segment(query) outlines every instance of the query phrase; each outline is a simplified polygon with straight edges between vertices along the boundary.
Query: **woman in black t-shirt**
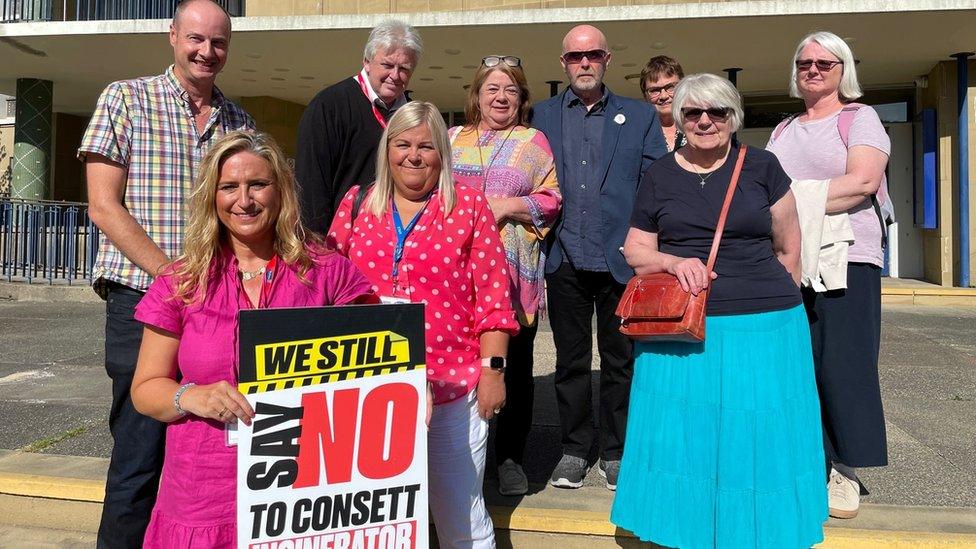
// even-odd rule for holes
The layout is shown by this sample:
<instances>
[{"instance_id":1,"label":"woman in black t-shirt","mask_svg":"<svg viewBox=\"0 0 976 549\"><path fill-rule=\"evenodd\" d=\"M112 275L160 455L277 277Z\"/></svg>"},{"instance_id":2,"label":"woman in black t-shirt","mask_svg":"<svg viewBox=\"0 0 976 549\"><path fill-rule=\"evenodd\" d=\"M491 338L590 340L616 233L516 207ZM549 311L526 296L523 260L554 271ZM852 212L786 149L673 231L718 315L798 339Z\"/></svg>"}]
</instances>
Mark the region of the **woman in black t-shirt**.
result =
<instances>
[{"instance_id":1,"label":"woman in black t-shirt","mask_svg":"<svg viewBox=\"0 0 976 549\"><path fill-rule=\"evenodd\" d=\"M740 128L743 115L740 95L727 80L707 73L684 78L675 90L674 109L677 123L689 143L653 164L642 180L623 253L638 274L667 272L676 276L684 290L697 294L712 285L707 306L705 343L637 343L626 445L611 519L647 541L673 547L809 547L823 540L821 523L827 518L818 404L809 334L798 287L800 235L790 180L771 153L749 148L732 202L713 272L707 272L705 263L739 148L730 136Z\"/></svg>"}]
</instances>

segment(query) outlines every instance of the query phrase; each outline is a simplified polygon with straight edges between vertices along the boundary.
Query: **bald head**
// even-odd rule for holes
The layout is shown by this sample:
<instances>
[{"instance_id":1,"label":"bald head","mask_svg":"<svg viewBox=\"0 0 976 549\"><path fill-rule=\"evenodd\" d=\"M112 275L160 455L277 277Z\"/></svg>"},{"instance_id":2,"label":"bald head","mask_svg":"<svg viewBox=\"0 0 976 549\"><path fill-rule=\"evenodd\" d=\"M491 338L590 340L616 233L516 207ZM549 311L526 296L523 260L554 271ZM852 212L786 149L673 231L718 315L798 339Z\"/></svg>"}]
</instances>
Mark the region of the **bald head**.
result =
<instances>
[{"instance_id":1,"label":"bald head","mask_svg":"<svg viewBox=\"0 0 976 549\"><path fill-rule=\"evenodd\" d=\"M184 18L188 15L194 18L202 18L210 20L218 18L226 22L227 31L229 32L231 27L230 15L218 4L211 0L182 0L178 4L175 10L172 25L178 29Z\"/></svg>"},{"instance_id":2,"label":"bald head","mask_svg":"<svg viewBox=\"0 0 976 549\"><path fill-rule=\"evenodd\" d=\"M569 79L570 86L575 93L588 106L601 97L603 93L603 79L611 58L606 38L600 30L590 25L579 25L570 30L563 40L560 62Z\"/></svg>"},{"instance_id":3,"label":"bald head","mask_svg":"<svg viewBox=\"0 0 976 549\"><path fill-rule=\"evenodd\" d=\"M571 51L587 51L597 49L605 51L609 51L606 38L602 31L591 25L579 25L571 29L564 38L562 44L562 54Z\"/></svg>"},{"instance_id":4,"label":"bald head","mask_svg":"<svg viewBox=\"0 0 976 549\"><path fill-rule=\"evenodd\" d=\"M200 96L208 97L217 75L225 65L230 43L230 18L222 8L211 0L184 0L177 8L173 22L170 27L169 40L174 52L176 77L185 88L199 91Z\"/></svg>"}]
</instances>

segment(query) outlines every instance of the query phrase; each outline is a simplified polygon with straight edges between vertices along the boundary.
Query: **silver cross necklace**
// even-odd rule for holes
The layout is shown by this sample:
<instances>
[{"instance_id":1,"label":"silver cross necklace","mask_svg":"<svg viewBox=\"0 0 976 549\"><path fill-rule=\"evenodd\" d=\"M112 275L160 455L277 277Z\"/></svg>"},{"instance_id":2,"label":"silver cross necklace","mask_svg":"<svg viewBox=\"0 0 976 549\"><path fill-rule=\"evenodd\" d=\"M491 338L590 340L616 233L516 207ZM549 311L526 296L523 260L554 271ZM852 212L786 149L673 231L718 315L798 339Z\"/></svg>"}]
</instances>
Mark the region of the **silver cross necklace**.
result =
<instances>
[{"instance_id":1,"label":"silver cross necklace","mask_svg":"<svg viewBox=\"0 0 976 549\"><path fill-rule=\"evenodd\" d=\"M703 189L708 178L715 173L718 169L706 173L703 177L703 173L698 171L698 167L693 163L691 163L695 171L694 173L699 177L700 181L700 185L702 189Z\"/></svg>"}]
</instances>

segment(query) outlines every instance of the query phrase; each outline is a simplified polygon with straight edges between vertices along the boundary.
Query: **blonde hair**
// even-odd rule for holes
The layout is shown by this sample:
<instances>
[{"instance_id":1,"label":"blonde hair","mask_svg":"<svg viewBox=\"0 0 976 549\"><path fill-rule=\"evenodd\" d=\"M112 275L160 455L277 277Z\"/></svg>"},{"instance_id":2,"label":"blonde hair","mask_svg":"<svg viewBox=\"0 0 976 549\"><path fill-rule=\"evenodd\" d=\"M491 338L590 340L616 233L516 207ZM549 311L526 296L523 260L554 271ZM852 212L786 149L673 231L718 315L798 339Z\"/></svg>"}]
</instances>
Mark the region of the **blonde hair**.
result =
<instances>
[{"instance_id":1,"label":"blonde hair","mask_svg":"<svg viewBox=\"0 0 976 549\"><path fill-rule=\"evenodd\" d=\"M807 35L798 44L793 57L789 87L789 93L791 97L803 99L797 83L798 73L796 63L805 47L811 43L817 43L841 61L842 76L837 90L839 98L842 103L850 103L863 95L857 76L856 63L853 53L848 43L835 34L827 31L818 31Z\"/></svg>"},{"instance_id":2,"label":"blonde hair","mask_svg":"<svg viewBox=\"0 0 976 549\"><path fill-rule=\"evenodd\" d=\"M173 271L177 281L175 296L188 304L201 301L206 294L209 281L214 272L214 259L220 257L220 249L226 237L226 230L218 218L215 203L216 192L224 162L233 155L246 152L262 158L270 166L281 204L275 224L274 249L280 260L289 265L299 265L299 279L306 283L305 275L314 263L305 243L319 243L320 239L313 233L307 233L301 223L294 175L280 148L271 136L263 132L232 131L217 140L203 159L188 205L188 220L184 237L184 252L174 264Z\"/></svg>"},{"instance_id":3,"label":"blonde hair","mask_svg":"<svg viewBox=\"0 0 976 549\"><path fill-rule=\"evenodd\" d=\"M445 214L450 213L457 202L451 160L451 149L446 126L439 111L432 103L426 102L412 101L397 110L390 120L380 139L377 151L376 178L372 191L364 205L365 210L377 217L384 215L389 204L394 195L394 184L390 170L389 153L389 142L402 133L421 125L426 125L431 134L433 144L440 158L441 168L438 184L441 205Z\"/></svg>"}]
</instances>

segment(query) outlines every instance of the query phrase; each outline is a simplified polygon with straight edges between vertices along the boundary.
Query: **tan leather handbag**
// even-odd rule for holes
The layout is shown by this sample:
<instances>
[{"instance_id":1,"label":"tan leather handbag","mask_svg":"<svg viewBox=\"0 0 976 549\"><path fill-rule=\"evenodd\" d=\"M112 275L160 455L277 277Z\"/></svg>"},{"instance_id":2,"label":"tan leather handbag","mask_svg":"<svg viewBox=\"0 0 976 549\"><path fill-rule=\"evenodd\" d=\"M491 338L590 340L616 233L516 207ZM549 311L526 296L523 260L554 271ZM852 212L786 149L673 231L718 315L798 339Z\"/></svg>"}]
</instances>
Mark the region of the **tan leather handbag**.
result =
<instances>
[{"instance_id":1,"label":"tan leather handbag","mask_svg":"<svg viewBox=\"0 0 976 549\"><path fill-rule=\"evenodd\" d=\"M682 289L677 278L670 273L655 273L644 275L637 275L630 280L617 307L616 313L621 319L620 332L634 339L641 341L669 341L702 342L705 337L705 318L707 298L711 288L711 280L707 289L696 296ZM737 160L717 224L706 267L708 273L712 272L731 201L739 179L747 148L743 143L740 148Z\"/></svg>"}]
</instances>

